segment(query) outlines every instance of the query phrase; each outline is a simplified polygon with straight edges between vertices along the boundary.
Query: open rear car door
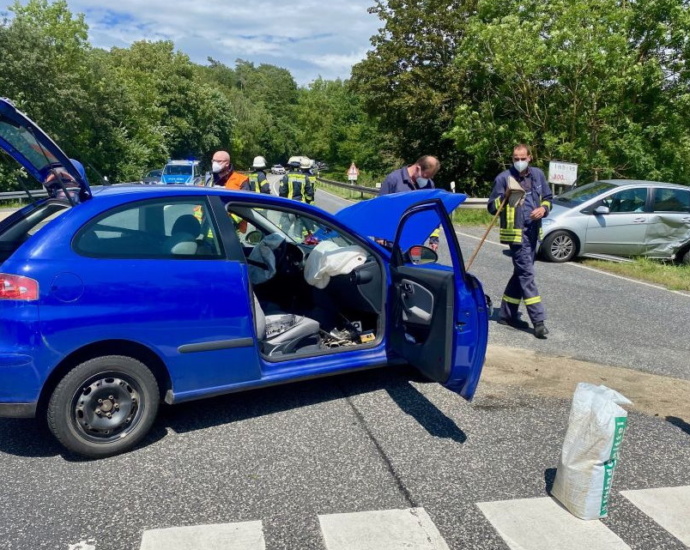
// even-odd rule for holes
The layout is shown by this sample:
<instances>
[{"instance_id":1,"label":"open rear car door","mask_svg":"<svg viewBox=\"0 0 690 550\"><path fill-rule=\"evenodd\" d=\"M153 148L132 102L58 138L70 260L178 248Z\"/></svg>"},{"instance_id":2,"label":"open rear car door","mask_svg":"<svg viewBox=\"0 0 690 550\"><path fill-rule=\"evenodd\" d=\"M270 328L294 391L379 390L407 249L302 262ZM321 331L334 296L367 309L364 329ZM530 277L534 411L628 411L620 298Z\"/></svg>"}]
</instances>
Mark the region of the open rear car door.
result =
<instances>
[{"instance_id":1,"label":"open rear car door","mask_svg":"<svg viewBox=\"0 0 690 550\"><path fill-rule=\"evenodd\" d=\"M389 344L391 352L399 355L429 378L438 382L469 400L474 396L485 358L488 334L488 314L486 300L480 281L465 271L459 245L448 213L461 202L444 197L426 200L408 208L401 217L394 244L391 265L392 280L390 302ZM439 246L435 262L433 252L421 248L430 236L438 234Z\"/></svg>"}]
</instances>

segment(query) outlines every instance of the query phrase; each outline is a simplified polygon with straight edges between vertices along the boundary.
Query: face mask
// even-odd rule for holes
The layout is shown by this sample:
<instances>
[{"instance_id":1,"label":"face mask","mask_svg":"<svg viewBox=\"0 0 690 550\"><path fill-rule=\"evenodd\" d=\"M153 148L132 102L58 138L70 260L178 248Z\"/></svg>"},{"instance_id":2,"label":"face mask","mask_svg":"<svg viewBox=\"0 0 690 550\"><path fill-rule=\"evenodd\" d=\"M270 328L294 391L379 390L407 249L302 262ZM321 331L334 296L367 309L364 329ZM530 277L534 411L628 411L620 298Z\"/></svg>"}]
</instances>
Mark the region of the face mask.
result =
<instances>
[{"instance_id":1,"label":"face mask","mask_svg":"<svg viewBox=\"0 0 690 550\"><path fill-rule=\"evenodd\" d=\"M518 161L514 162L514 164L515 169L520 173L527 169L529 162L527 161Z\"/></svg>"},{"instance_id":2,"label":"face mask","mask_svg":"<svg viewBox=\"0 0 690 550\"><path fill-rule=\"evenodd\" d=\"M212 172L214 173L218 173L222 170L223 166L222 163L214 161L212 163Z\"/></svg>"},{"instance_id":3,"label":"face mask","mask_svg":"<svg viewBox=\"0 0 690 550\"><path fill-rule=\"evenodd\" d=\"M419 188L423 188L427 186L429 182L429 180L428 178L418 177L416 181L416 183Z\"/></svg>"}]
</instances>

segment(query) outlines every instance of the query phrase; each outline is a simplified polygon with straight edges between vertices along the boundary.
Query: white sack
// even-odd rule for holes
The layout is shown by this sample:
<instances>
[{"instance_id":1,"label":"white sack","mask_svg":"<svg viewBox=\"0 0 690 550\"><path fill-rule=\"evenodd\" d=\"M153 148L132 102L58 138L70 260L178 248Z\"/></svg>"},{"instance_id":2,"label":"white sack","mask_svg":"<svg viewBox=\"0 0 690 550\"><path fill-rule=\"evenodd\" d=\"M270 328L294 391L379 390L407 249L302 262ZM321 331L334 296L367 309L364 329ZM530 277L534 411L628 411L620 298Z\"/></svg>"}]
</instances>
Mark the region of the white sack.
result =
<instances>
[{"instance_id":1,"label":"white sack","mask_svg":"<svg viewBox=\"0 0 690 550\"><path fill-rule=\"evenodd\" d=\"M358 266L366 262L367 253L364 249L358 246L341 247L332 241L328 240L319 243L310 253L305 264L304 275L306 282L322 290L327 286L332 276L349 273Z\"/></svg>"},{"instance_id":2,"label":"white sack","mask_svg":"<svg viewBox=\"0 0 690 550\"><path fill-rule=\"evenodd\" d=\"M619 450L627 423L627 412L619 405L629 405L633 403L619 393L602 385L598 386L579 382L574 395L568 426L552 491L552 495L557 499L574 515L582 519L597 519L608 516L608 500Z\"/></svg>"}]
</instances>

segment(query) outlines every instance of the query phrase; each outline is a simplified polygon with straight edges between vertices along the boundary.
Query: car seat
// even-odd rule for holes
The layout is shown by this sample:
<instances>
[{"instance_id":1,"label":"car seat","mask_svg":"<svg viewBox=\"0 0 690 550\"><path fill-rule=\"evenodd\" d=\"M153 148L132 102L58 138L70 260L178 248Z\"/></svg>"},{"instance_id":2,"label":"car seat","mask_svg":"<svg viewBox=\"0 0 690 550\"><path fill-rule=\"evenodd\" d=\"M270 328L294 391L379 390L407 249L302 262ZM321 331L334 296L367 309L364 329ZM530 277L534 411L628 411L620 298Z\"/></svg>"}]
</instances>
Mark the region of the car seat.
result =
<instances>
[{"instance_id":1,"label":"car seat","mask_svg":"<svg viewBox=\"0 0 690 550\"><path fill-rule=\"evenodd\" d=\"M201 232L201 225L198 219L192 214L187 214L181 216L175 221L171 230L171 236L168 242L168 253L175 255L195 255L197 251L198 245L197 239Z\"/></svg>"},{"instance_id":2,"label":"car seat","mask_svg":"<svg viewBox=\"0 0 690 550\"><path fill-rule=\"evenodd\" d=\"M262 353L272 357L293 353L308 346L315 349L318 347L320 326L318 322L310 318L287 313L278 313L266 315L258 299L254 295L255 315L255 324L257 336L261 343Z\"/></svg>"}]
</instances>

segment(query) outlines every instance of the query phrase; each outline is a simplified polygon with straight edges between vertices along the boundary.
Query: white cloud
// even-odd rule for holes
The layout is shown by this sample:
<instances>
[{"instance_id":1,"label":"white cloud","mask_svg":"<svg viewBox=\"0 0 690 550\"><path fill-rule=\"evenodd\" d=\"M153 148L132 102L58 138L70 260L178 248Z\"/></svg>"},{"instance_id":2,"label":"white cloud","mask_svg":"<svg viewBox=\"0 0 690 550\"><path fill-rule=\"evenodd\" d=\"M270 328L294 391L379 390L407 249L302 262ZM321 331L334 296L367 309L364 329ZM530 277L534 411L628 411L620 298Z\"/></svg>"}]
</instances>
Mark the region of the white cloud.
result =
<instances>
[{"instance_id":1,"label":"white cloud","mask_svg":"<svg viewBox=\"0 0 690 550\"><path fill-rule=\"evenodd\" d=\"M258 64L267 63L288 69L299 84L304 85L321 76L326 79L349 78L352 65L362 59L370 45L369 39L378 29L381 21L366 11L375 0L295 0L289 3L282 0L261 0L242 3L236 2L149 0L120 0L116 3L93 0L71 0L68 8L74 13L84 13L93 46L104 48L125 47L138 40L171 40L196 63L205 63L209 56L232 67L238 58Z\"/></svg>"}]
</instances>

